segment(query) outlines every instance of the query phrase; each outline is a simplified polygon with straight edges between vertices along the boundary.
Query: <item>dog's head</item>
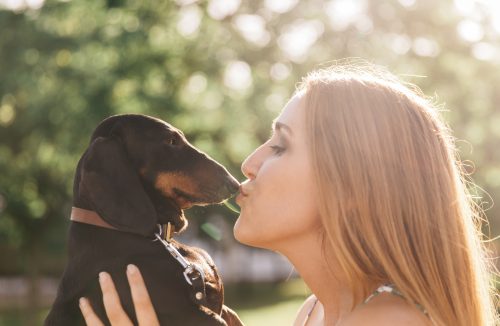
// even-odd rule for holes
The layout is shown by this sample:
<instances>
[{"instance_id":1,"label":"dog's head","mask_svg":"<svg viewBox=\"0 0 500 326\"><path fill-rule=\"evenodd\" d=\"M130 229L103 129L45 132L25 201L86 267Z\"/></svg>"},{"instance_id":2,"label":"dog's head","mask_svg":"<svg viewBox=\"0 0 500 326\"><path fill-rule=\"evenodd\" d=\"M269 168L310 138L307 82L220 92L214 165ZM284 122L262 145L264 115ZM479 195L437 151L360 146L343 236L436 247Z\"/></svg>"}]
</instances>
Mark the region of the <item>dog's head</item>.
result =
<instances>
[{"instance_id":1,"label":"dog's head","mask_svg":"<svg viewBox=\"0 0 500 326\"><path fill-rule=\"evenodd\" d=\"M195 205L203 205L220 202L229 197L238 190L239 184L224 167L191 145L180 130L161 120L143 115L119 115L108 118L101 122L92 135L89 147L81 158L76 171L74 187L74 206L94 210L108 223L120 230L148 236L156 230L156 224L172 223L178 232L188 225L182 210Z\"/></svg>"}]
</instances>

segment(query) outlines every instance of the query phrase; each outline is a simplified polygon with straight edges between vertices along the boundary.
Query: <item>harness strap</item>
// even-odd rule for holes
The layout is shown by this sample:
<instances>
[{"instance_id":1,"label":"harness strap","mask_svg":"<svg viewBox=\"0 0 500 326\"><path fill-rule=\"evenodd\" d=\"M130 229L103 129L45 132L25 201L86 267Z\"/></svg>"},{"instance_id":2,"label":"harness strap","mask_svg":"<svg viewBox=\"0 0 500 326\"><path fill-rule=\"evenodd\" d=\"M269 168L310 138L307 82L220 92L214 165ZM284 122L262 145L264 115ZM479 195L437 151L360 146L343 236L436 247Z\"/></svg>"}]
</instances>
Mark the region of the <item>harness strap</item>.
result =
<instances>
[{"instance_id":1,"label":"harness strap","mask_svg":"<svg viewBox=\"0 0 500 326\"><path fill-rule=\"evenodd\" d=\"M190 278L191 282L192 289L189 291L190 297L191 300L195 303L200 305L207 306L206 295L205 281L204 280L203 274L198 274L200 273L196 270L197 271L193 273L188 276Z\"/></svg>"},{"instance_id":2,"label":"harness strap","mask_svg":"<svg viewBox=\"0 0 500 326\"><path fill-rule=\"evenodd\" d=\"M190 285L189 296L192 301L196 304L202 305L206 306L206 291L204 275L203 271L200 267L195 264L188 262L179 252L169 241L164 240L164 236L162 236L162 229L160 225L160 232L155 234L156 239L152 241L156 241L159 240L170 254L184 269L183 274L187 283Z\"/></svg>"}]
</instances>

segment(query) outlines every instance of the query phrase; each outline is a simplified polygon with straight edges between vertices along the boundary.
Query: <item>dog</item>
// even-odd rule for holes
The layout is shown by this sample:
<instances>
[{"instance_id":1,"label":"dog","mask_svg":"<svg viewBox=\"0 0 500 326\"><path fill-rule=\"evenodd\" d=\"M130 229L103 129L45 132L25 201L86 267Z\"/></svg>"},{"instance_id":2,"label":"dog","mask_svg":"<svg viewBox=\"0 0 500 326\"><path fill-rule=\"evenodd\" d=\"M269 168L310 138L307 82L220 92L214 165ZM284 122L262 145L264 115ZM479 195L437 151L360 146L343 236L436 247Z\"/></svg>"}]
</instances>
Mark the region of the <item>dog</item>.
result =
<instances>
[{"instance_id":1,"label":"dog","mask_svg":"<svg viewBox=\"0 0 500 326\"><path fill-rule=\"evenodd\" d=\"M239 183L224 167L190 144L180 130L159 119L143 115L128 114L109 117L101 122L92 134L89 146L80 159L76 169L73 191L73 206L68 237L68 261L59 286L56 298L44 324L49 326L85 324L77 303L80 297L87 297L94 311L106 325L110 325L102 301L102 293L98 284L98 272L105 271L111 274L124 309L133 322L137 323L125 270L129 263L135 264L141 271L161 325L243 325L236 314L224 304L223 285L213 261L207 253L201 249L187 246L165 236L161 226L169 225L177 233L185 229L188 223L182 211L194 205L204 205L221 202L238 191Z\"/></svg>"}]
</instances>

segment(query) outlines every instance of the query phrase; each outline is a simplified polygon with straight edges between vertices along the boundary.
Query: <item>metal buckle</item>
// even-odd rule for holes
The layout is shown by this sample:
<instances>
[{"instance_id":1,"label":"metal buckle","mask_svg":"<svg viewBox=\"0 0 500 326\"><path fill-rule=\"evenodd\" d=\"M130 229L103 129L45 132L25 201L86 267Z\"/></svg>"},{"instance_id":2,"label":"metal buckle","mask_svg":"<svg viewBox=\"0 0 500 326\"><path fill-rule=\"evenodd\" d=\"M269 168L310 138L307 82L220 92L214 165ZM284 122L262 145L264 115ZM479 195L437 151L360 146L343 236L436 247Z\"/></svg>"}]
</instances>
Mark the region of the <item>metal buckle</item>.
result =
<instances>
[{"instance_id":1,"label":"metal buckle","mask_svg":"<svg viewBox=\"0 0 500 326\"><path fill-rule=\"evenodd\" d=\"M183 273L184 276L189 285L193 285L192 282L192 280L194 280L198 278L198 277L201 278L203 283L204 283L204 275L202 271L199 266L192 264L190 264L190 265L186 267ZM190 276L190 274L191 276L194 271L198 276L196 277L191 278Z\"/></svg>"}]
</instances>

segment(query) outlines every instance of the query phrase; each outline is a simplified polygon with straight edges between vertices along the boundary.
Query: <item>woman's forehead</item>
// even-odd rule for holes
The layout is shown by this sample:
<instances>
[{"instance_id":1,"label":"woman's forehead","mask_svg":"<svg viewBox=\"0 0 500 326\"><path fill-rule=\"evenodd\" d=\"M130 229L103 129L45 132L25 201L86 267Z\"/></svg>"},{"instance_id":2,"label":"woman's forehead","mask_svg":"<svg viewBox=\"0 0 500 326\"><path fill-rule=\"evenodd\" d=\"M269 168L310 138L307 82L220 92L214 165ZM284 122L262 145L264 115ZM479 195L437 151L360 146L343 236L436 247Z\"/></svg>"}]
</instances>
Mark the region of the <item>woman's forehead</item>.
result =
<instances>
[{"instance_id":1,"label":"woman's forehead","mask_svg":"<svg viewBox=\"0 0 500 326\"><path fill-rule=\"evenodd\" d=\"M292 130L301 128L304 123L304 111L302 108L302 97L300 94L296 94L290 99L283 109L279 116L275 119L275 123L281 123L286 125L292 129Z\"/></svg>"}]
</instances>

